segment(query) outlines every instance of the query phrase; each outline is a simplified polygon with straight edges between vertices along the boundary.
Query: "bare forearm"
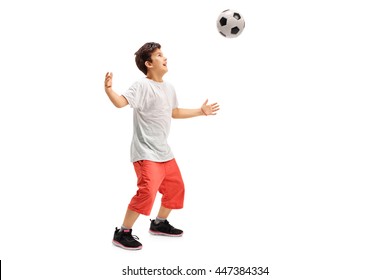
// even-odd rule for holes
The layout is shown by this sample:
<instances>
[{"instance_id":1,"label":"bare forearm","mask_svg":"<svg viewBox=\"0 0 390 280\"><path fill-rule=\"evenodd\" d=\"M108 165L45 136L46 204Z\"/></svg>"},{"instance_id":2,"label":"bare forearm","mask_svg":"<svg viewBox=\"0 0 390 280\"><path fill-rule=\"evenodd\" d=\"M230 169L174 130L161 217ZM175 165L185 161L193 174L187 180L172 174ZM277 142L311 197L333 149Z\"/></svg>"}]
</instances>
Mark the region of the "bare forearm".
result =
<instances>
[{"instance_id":1,"label":"bare forearm","mask_svg":"<svg viewBox=\"0 0 390 280\"><path fill-rule=\"evenodd\" d=\"M204 115L204 114L200 108L198 109L191 109L177 108L172 111L172 117L177 119L190 118Z\"/></svg>"},{"instance_id":2,"label":"bare forearm","mask_svg":"<svg viewBox=\"0 0 390 280\"><path fill-rule=\"evenodd\" d=\"M118 95L115 91L114 92L110 86L109 88L105 88L105 91L110 100L117 108L121 108L127 105L128 103L125 97L121 95Z\"/></svg>"}]
</instances>

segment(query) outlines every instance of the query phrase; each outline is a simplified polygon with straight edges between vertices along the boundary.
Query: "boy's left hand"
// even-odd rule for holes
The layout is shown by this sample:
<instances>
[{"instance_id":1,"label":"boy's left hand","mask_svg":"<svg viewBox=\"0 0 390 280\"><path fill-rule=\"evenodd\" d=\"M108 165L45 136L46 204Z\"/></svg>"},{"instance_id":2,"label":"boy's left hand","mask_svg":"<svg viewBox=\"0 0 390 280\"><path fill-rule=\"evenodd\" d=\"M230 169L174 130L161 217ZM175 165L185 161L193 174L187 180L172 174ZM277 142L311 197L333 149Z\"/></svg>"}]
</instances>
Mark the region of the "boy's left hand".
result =
<instances>
[{"instance_id":1,"label":"boy's left hand","mask_svg":"<svg viewBox=\"0 0 390 280\"><path fill-rule=\"evenodd\" d=\"M208 99L206 99L206 101L202 104L201 109L203 113L207 116L210 115L216 115L216 112L220 109L218 104L216 102L209 105L206 103L208 103Z\"/></svg>"}]
</instances>

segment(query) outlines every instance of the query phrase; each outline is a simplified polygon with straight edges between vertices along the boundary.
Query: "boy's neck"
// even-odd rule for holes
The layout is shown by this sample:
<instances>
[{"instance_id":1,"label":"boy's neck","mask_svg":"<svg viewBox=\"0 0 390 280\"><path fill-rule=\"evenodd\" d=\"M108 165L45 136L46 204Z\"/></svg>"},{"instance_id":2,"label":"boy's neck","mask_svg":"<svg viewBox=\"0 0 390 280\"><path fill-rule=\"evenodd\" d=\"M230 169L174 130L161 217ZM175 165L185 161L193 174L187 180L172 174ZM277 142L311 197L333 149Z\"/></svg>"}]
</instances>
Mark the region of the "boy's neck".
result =
<instances>
[{"instance_id":1,"label":"boy's neck","mask_svg":"<svg viewBox=\"0 0 390 280\"><path fill-rule=\"evenodd\" d=\"M147 78L156 82L163 82L163 76L161 75L157 75L152 73L148 73L146 76L146 78Z\"/></svg>"}]
</instances>

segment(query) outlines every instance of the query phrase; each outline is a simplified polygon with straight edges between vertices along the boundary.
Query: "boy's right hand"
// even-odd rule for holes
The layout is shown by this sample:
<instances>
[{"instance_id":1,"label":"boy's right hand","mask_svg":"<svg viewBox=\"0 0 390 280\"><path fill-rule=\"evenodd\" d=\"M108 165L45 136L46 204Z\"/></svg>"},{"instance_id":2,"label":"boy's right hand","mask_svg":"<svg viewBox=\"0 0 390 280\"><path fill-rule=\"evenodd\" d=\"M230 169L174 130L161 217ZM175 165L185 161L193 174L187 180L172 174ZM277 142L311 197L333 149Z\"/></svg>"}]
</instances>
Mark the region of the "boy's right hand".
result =
<instances>
[{"instance_id":1,"label":"boy's right hand","mask_svg":"<svg viewBox=\"0 0 390 280\"><path fill-rule=\"evenodd\" d=\"M112 72L107 72L105 78L105 89L111 88L112 86L112 80L113 76Z\"/></svg>"}]
</instances>

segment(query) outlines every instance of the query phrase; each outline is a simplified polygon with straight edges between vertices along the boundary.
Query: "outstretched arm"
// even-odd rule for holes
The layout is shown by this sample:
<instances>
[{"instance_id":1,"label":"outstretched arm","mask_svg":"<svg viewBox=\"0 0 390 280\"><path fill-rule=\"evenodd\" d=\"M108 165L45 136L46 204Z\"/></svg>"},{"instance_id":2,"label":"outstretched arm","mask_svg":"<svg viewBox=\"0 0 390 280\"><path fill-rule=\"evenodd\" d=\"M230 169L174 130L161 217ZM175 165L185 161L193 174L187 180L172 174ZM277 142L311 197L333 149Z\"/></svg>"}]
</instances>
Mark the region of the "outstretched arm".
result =
<instances>
[{"instance_id":1,"label":"outstretched arm","mask_svg":"<svg viewBox=\"0 0 390 280\"><path fill-rule=\"evenodd\" d=\"M107 72L105 78L105 91L111 101L117 108L121 108L129 104L127 100L124 96L120 95L117 94L112 88L112 83L113 75L111 72Z\"/></svg>"},{"instance_id":2,"label":"outstretched arm","mask_svg":"<svg viewBox=\"0 0 390 280\"><path fill-rule=\"evenodd\" d=\"M208 105L208 100L206 100L199 109L190 109L176 108L172 110L172 117L175 118L190 118L192 117L201 116L216 115L216 113L219 109L219 104L215 103Z\"/></svg>"}]
</instances>

